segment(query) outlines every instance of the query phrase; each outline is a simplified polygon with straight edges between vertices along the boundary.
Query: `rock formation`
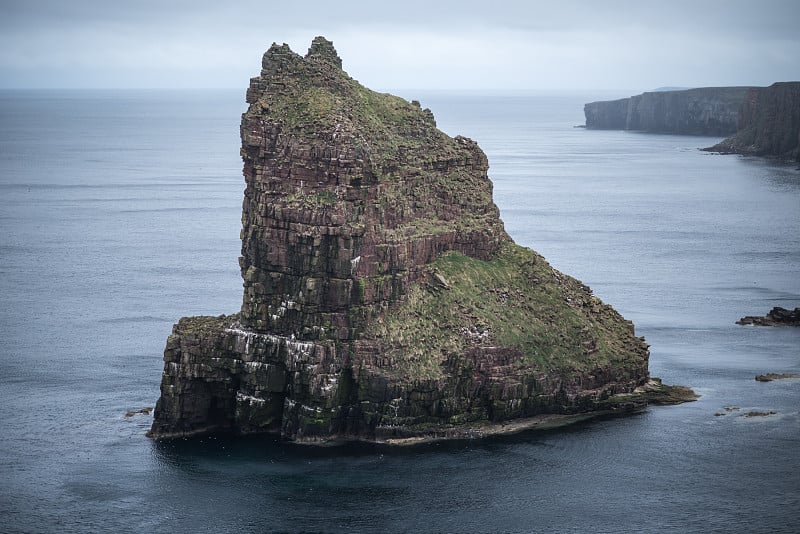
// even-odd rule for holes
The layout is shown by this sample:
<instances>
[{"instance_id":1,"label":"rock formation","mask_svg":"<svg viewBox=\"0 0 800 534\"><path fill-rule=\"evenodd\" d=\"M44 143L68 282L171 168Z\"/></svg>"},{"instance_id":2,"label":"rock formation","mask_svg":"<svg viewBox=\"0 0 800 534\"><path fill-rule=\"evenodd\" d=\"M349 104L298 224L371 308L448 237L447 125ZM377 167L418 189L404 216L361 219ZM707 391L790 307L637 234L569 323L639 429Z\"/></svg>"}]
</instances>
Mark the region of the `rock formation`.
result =
<instances>
[{"instance_id":1,"label":"rock formation","mask_svg":"<svg viewBox=\"0 0 800 534\"><path fill-rule=\"evenodd\" d=\"M584 110L587 129L617 129L670 134L719 136L729 135L737 131L740 107L748 91L748 87L721 87L719 88L699 88L683 90L646 92L642 94L618 100L593 102L585 105Z\"/></svg>"},{"instance_id":2,"label":"rock formation","mask_svg":"<svg viewBox=\"0 0 800 534\"><path fill-rule=\"evenodd\" d=\"M304 58L284 46L274 45L264 54L261 75L251 80L241 127L245 182L241 267L245 290L241 312L230 316L182 318L167 340L161 390L150 436L172 437L211 432L275 432L287 439L308 442L341 439L379 440L470 436L509 420L556 414L584 414L642 406L648 396L636 394L648 383L648 395L660 385L649 381L647 344L634 334L633 326L580 282L551 268L539 254L514 244L505 232L493 199L487 159L475 142L463 137L450 138L436 128L432 111L397 97L368 90L347 75L331 42L318 36Z\"/></svg>"},{"instance_id":3,"label":"rock formation","mask_svg":"<svg viewBox=\"0 0 800 534\"><path fill-rule=\"evenodd\" d=\"M744 325L767 326L800 326L800 307L793 310L788 310L781 307L775 307L765 316L746 316L737 321L736 324Z\"/></svg>"},{"instance_id":4,"label":"rock formation","mask_svg":"<svg viewBox=\"0 0 800 534\"><path fill-rule=\"evenodd\" d=\"M768 373L766 374L756 375L754 380L761 382L768 382L777 380L790 379L800 378L800 373Z\"/></svg>"},{"instance_id":5,"label":"rock formation","mask_svg":"<svg viewBox=\"0 0 800 534\"><path fill-rule=\"evenodd\" d=\"M780 82L764 88L752 88L748 91L741 107L738 130L735 134L707 150L716 152L775 157L792 161L800 162L800 82Z\"/></svg>"}]
</instances>

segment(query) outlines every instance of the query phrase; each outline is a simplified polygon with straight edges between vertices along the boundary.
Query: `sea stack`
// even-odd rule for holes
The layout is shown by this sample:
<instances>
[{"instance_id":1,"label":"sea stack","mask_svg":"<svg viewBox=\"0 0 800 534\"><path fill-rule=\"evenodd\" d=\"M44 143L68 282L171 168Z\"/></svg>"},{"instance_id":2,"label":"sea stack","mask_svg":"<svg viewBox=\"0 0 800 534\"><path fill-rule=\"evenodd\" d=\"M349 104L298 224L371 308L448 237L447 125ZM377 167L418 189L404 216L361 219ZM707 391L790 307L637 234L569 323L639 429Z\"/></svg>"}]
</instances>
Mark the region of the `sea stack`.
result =
<instances>
[{"instance_id":1,"label":"sea stack","mask_svg":"<svg viewBox=\"0 0 800 534\"><path fill-rule=\"evenodd\" d=\"M593 413L642 406L634 392L649 384L647 344L634 334L634 327L582 283L553 269L539 254L515 244L505 231L493 198L487 158L475 142L462 136L452 138L437 129L433 114L416 102L369 90L347 75L331 42L317 36L304 58L283 45L274 45L264 54L261 75L251 80L241 127L245 183L240 264L244 287L242 311L228 316L182 318L166 343L161 390L150 436L164 438L219 432L249 433L274 432L289 440L315 443L336 440L395 441L481 435L499 430L506 422Z\"/></svg>"}]
</instances>

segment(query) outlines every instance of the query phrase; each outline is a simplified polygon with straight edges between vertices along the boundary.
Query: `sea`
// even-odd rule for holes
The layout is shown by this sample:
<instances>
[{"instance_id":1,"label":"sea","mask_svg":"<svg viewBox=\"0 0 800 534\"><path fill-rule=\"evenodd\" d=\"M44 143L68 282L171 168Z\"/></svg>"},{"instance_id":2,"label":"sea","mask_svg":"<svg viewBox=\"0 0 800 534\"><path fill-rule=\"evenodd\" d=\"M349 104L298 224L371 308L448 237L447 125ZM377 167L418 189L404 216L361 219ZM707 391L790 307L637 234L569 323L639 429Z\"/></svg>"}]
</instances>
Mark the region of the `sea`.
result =
<instances>
[{"instance_id":1,"label":"sea","mask_svg":"<svg viewBox=\"0 0 800 534\"><path fill-rule=\"evenodd\" d=\"M800 532L800 378L758 383L753 377L763 373L800 373L800 328L739 326L738 318L800 305L800 171L796 165L700 151L720 138L583 130L583 103L628 95L624 93L478 94L400 93L432 109L441 130L474 138L488 155L495 199L510 236L541 253L556 268L581 280L631 321L651 346L650 373L670 384L690 385L701 397L698 401L671 407L653 407L630 417L598 419L562 429L404 448L364 445L318 448L281 442L271 437L209 437L158 442L145 437L153 416L128 412L154 406L159 394L164 342L181 316L233 313L241 307L242 287L238 264L243 184L238 122L245 107L243 90L107 91L0 91L0 532L519 532L610 533L643 532Z\"/></svg>"}]
</instances>

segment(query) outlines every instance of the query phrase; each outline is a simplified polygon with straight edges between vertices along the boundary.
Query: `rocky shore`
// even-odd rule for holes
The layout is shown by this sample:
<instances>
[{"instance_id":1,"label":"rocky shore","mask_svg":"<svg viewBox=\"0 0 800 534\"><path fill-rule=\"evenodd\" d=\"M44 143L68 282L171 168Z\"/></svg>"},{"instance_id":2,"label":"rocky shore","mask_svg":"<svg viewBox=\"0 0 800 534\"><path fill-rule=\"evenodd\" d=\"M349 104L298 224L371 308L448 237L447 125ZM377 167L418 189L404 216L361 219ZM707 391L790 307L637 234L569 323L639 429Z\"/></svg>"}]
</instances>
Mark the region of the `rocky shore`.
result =
<instances>
[{"instance_id":1,"label":"rocky shore","mask_svg":"<svg viewBox=\"0 0 800 534\"><path fill-rule=\"evenodd\" d=\"M788 310L781 307L775 307L765 316L746 316L736 321L736 324L744 325L767 326L800 326L800 307L793 310Z\"/></svg>"}]
</instances>

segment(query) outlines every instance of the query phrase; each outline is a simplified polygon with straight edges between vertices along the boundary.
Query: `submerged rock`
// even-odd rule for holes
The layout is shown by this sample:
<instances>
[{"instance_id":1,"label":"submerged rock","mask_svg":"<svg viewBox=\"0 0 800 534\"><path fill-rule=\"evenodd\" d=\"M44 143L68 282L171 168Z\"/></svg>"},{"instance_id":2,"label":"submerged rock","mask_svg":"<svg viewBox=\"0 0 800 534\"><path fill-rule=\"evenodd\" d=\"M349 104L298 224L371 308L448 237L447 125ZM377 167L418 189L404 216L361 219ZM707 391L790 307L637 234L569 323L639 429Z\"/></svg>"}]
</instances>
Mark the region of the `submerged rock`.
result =
<instances>
[{"instance_id":1,"label":"submerged rock","mask_svg":"<svg viewBox=\"0 0 800 534\"><path fill-rule=\"evenodd\" d=\"M245 287L241 312L230 316L182 318L167 340L161 390L149 436L170 437L225 431L241 433L275 432L287 439L306 442L347 439L405 442L424 439L476 436L550 424L593 414L639 409L648 401L640 387L648 384L648 345L634 334L633 325L593 295L584 284L551 268L539 254L514 244L506 233L493 200L486 156L472 139L452 138L437 129L432 112L416 103L366 89L344 72L332 43L318 36L304 58L283 45L274 45L264 54L261 75L251 80L241 131L245 182L240 265Z\"/></svg>"},{"instance_id":2,"label":"submerged rock","mask_svg":"<svg viewBox=\"0 0 800 534\"><path fill-rule=\"evenodd\" d=\"M153 407L144 407L146 408L135 409L126 411L125 415L126 419L140 414L145 415L149 415L153 411Z\"/></svg>"},{"instance_id":3,"label":"submerged rock","mask_svg":"<svg viewBox=\"0 0 800 534\"><path fill-rule=\"evenodd\" d=\"M746 418L759 417L765 417L778 414L774 411L751 411L741 415Z\"/></svg>"}]
</instances>

